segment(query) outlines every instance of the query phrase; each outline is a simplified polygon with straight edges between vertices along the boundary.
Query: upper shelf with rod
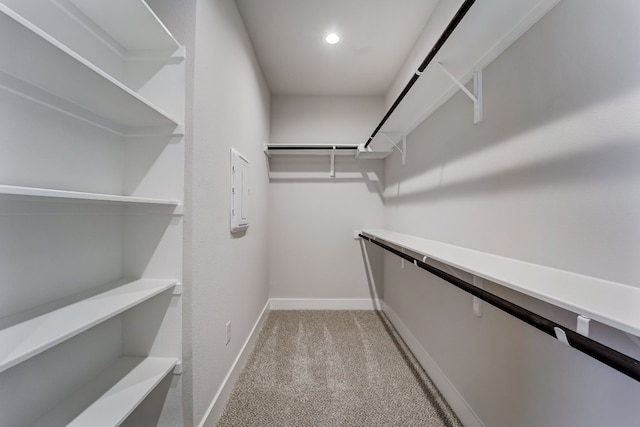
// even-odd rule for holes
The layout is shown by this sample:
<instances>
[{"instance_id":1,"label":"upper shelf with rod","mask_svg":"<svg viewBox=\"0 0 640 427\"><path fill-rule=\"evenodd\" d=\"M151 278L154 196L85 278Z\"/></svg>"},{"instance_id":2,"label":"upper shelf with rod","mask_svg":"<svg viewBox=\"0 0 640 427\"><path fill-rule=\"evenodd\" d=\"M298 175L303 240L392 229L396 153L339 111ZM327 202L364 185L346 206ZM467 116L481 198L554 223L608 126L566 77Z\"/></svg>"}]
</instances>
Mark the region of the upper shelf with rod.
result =
<instances>
[{"instance_id":1,"label":"upper shelf with rod","mask_svg":"<svg viewBox=\"0 0 640 427\"><path fill-rule=\"evenodd\" d=\"M335 177L335 156L357 156L358 152L358 145L354 144L269 144L265 144L264 151L268 158L270 158L275 155L290 155L294 156L305 155L311 155L328 156L329 160L329 177ZM269 173L271 177L271 169Z\"/></svg>"},{"instance_id":2,"label":"upper shelf with rod","mask_svg":"<svg viewBox=\"0 0 640 427\"><path fill-rule=\"evenodd\" d=\"M384 241L418 254L423 257L438 261L556 306L594 320L633 335L640 336L640 288L517 260L387 230L364 230L363 234L373 239Z\"/></svg>"},{"instance_id":3,"label":"upper shelf with rod","mask_svg":"<svg viewBox=\"0 0 640 427\"><path fill-rule=\"evenodd\" d=\"M368 139L361 146L361 150L387 145L389 137L399 142L464 86L470 79L474 79L474 91L464 90L473 103L473 108L470 112L469 120L480 121L482 116L482 78L481 71L557 4L560 0L524 0L515 2L511 0L465 0L403 89L387 111Z\"/></svg>"},{"instance_id":4,"label":"upper shelf with rod","mask_svg":"<svg viewBox=\"0 0 640 427\"><path fill-rule=\"evenodd\" d=\"M481 316L481 310L477 311L476 299L480 299L570 346L640 382L640 361L590 338L589 325L591 319L616 328L628 334L632 341L637 342L637 337L640 333L640 315L637 308L640 303L640 288L603 280L469 249L386 230L363 230L358 236L368 241L433 274L441 279L474 296L473 313ZM555 322L488 291L481 288L483 278L573 312L577 314L576 330ZM470 273L474 276L474 284L462 280L453 270L450 274L429 263L429 258Z\"/></svg>"}]
</instances>

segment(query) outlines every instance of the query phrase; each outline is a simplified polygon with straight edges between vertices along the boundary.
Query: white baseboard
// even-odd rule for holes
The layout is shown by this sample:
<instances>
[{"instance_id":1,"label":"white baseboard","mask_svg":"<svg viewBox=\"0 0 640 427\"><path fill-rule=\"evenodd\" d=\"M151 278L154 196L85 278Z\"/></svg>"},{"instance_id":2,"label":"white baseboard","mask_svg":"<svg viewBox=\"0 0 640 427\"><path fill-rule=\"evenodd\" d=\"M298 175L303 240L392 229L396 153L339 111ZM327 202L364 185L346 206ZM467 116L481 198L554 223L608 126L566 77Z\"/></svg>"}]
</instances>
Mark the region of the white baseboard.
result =
<instances>
[{"instance_id":1,"label":"white baseboard","mask_svg":"<svg viewBox=\"0 0 640 427\"><path fill-rule=\"evenodd\" d=\"M465 427L485 427L481 420L449 380L433 359L402 321L392 308L383 302L383 310L386 315L419 362L432 380L459 419Z\"/></svg>"},{"instance_id":2,"label":"white baseboard","mask_svg":"<svg viewBox=\"0 0 640 427\"><path fill-rule=\"evenodd\" d=\"M373 299L310 299L270 298L270 304L271 310L370 310L379 309L381 300Z\"/></svg>"},{"instance_id":3,"label":"white baseboard","mask_svg":"<svg viewBox=\"0 0 640 427\"><path fill-rule=\"evenodd\" d=\"M215 426L220 418L239 375L245 363L247 358L254 346L256 340L270 311L270 300L268 300L242 347L239 353L213 399L202 420L198 425L200 427L211 426Z\"/></svg>"}]
</instances>

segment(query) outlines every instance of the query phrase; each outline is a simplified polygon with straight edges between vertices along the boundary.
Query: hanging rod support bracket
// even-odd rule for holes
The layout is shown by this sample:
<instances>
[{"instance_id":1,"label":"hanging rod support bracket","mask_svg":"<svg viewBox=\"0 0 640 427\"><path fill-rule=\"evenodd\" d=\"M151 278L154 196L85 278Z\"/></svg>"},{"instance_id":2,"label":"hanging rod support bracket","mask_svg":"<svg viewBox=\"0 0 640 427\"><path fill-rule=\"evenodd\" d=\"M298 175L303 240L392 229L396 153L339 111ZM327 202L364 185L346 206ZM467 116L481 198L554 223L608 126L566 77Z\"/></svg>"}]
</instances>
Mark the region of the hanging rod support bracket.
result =
<instances>
[{"instance_id":1,"label":"hanging rod support bracket","mask_svg":"<svg viewBox=\"0 0 640 427\"><path fill-rule=\"evenodd\" d=\"M402 140L402 148L399 147L395 141L384 132L380 132L381 136L382 135L401 153L402 157L402 166L406 165L406 135L403 135Z\"/></svg>"},{"instance_id":2,"label":"hanging rod support bracket","mask_svg":"<svg viewBox=\"0 0 640 427\"><path fill-rule=\"evenodd\" d=\"M335 177L335 156L336 148L337 147L333 146L330 156L330 177Z\"/></svg>"},{"instance_id":3,"label":"hanging rod support bracket","mask_svg":"<svg viewBox=\"0 0 640 427\"><path fill-rule=\"evenodd\" d=\"M578 315L577 318L577 330L576 328L577 333L586 337L589 337L589 331L590 321L591 319L587 317L582 315Z\"/></svg>"},{"instance_id":4,"label":"hanging rod support bracket","mask_svg":"<svg viewBox=\"0 0 640 427\"><path fill-rule=\"evenodd\" d=\"M483 311L483 303L481 299L476 296L473 296L472 309L473 307L473 314L477 317L482 317ZM473 285L483 290L483 279L477 276L473 276Z\"/></svg>"},{"instance_id":5,"label":"hanging rod support bracket","mask_svg":"<svg viewBox=\"0 0 640 427\"><path fill-rule=\"evenodd\" d=\"M473 76L474 94L440 62L436 62L440 68L471 100L474 106L474 124L481 122L483 118L483 110L482 105L483 101L482 90L482 69L475 70Z\"/></svg>"},{"instance_id":6,"label":"hanging rod support bracket","mask_svg":"<svg viewBox=\"0 0 640 427\"><path fill-rule=\"evenodd\" d=\"M558 327L554 327L554 332L557 339L562 343L568 346L571 346L568 341L568 339L565 332L562 328Z\"/></svg>"}]
</instances>

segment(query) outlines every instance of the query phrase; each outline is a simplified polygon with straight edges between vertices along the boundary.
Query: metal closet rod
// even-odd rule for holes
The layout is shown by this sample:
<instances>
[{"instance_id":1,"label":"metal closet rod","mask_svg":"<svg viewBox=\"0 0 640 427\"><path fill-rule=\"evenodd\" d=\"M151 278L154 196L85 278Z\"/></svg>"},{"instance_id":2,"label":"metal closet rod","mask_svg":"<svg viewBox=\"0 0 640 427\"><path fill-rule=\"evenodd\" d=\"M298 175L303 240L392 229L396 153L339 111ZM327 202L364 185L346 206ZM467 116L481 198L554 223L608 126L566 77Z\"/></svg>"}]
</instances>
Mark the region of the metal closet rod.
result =
<instances>
[{"instance_id":1,"label":"metal closet rod","mask_svg":"<svg viewBox=\"0 0 640 427\"><path fill-rule=\"evenodd\" d=\"M474 4L475 0L465 0L436 42L413 76L411 78L402 91L388 110L363 147L367 148L379 131L407 94L420 76L442 47L458 25L462 20L472 5Z\"/></svg>"},{"instance_id":2,"label":"metal closet rod","mask_svg":"<svg viewBox=\"0 0 640 427\"><path fill-rule=\"evenodd\" d=\"M576 332L489 292L482 289L385 244L377 241L360 233L360 237L406 260L482 300L557 339L554 328L558 328L564 331L569 345L620 372L640 382L640 361L639 361Z\"/></svg>"}]
</instances>

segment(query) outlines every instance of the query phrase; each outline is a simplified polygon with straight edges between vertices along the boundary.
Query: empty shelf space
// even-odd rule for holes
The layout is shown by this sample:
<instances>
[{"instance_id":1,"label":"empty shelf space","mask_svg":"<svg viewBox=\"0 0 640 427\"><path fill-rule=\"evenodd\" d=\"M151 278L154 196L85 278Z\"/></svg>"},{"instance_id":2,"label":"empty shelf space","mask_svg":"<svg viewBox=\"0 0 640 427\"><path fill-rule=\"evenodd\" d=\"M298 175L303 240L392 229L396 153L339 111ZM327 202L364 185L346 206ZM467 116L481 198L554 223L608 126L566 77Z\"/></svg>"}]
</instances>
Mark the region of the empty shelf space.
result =
<instances>
[{"instance_id":1,"label":"empty shelf space","mask_svg":"<svg viewBox=\"0 0 640 427\"><path fill-rule=\"evenodd\" d=\"M177 359L169 358L122 357L118 361L55 408L33 425L50 427L65 426L74 426L111 427L120 425L149 394L171 371L177 363Z\"/></svg>"},{"instance_id":2,"label":"empty shelf space","mask_svg":"<svg viewBox=\"0 0 640 427\"><path fill-rule=\"evenodd\" d=\"M92 202L108 202L122 204L140 204L182 207L181 201L175 200L159 199L116 195L96 193L81 192L51 189L5 185L0 185L0 196L13 196L22 198L51 199L65 199Z\"/></svg>"},{"instance_id":3,"label":"empty shelf space","mask_svg":"<svg viewBox=\"0 0 640 427\"><path fill-rule=\"evenodd\" d=\"M5 89L31 100L48 106L121 135L158 134L182 134L182 127L180 122L139 95L6 6L0 2L0 58L0 86Z\"/></svg>"},{"instance_id":4,"label":"empty shelf space","mask_svg":"<svg viewBox=\"0 0 640 427\"><path fill-rule=\"evenodd\" d=\"M363 234L379 241L383 241L426 257L444 263L519 292L597 321L633 335L640 336L640 288L565 271L505 257L386 230L363 230Z\"/></svg>"},{"instance_id":5,"label":"empty shelf space","mask_svg":"<svg viewBox=\"0 0 640 427\"><path fill-rule=\"evenodd\" d=\"M176 284L176 280L140 279L125 284L94 296L30 319L4 329L0 331L0 372L10 368L86 330L119 314L126 310L143 302L171 288Z\"/></svg>"}]
</instances>

